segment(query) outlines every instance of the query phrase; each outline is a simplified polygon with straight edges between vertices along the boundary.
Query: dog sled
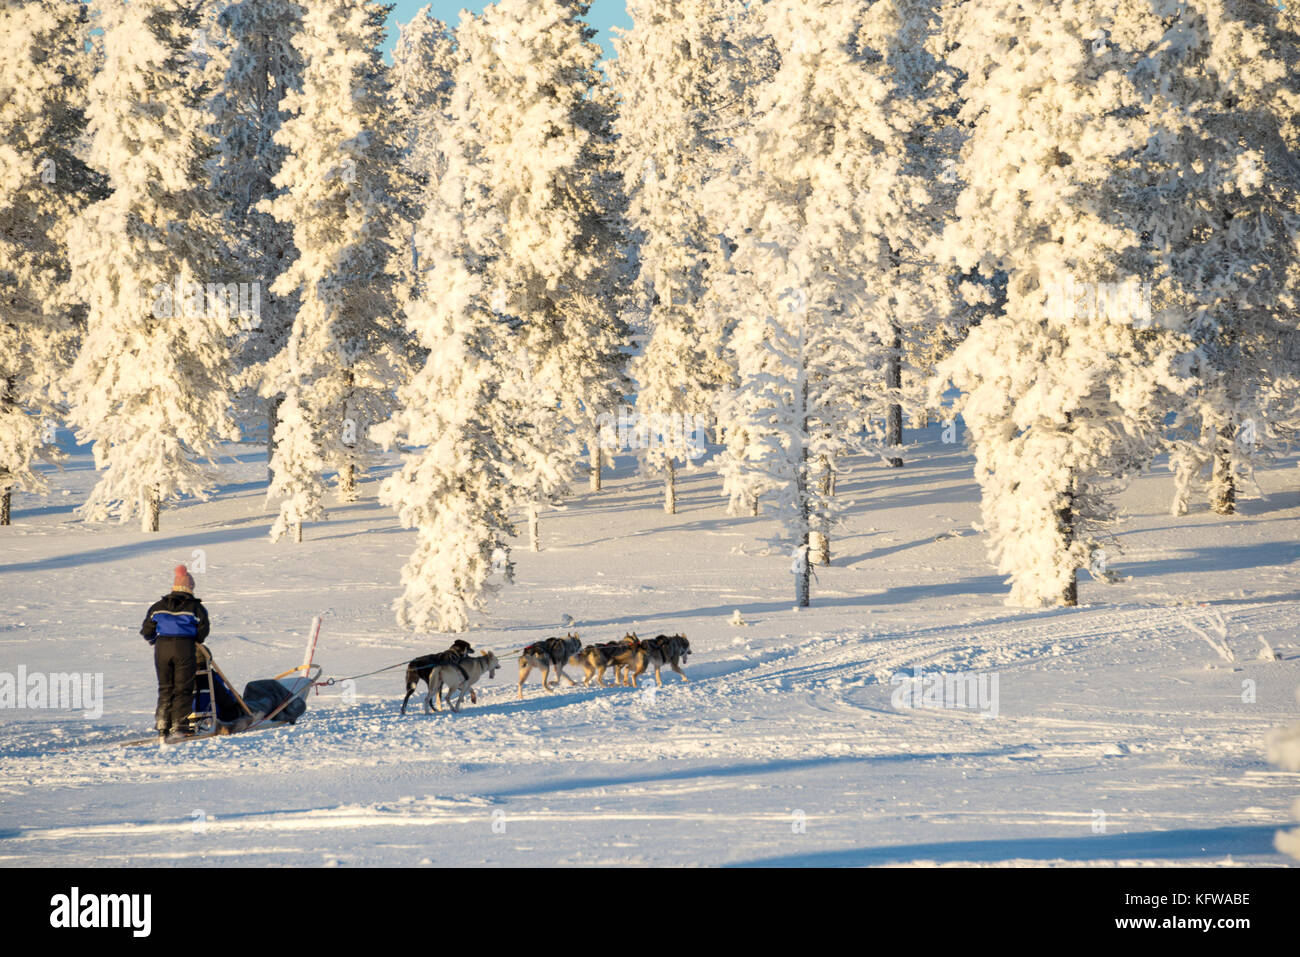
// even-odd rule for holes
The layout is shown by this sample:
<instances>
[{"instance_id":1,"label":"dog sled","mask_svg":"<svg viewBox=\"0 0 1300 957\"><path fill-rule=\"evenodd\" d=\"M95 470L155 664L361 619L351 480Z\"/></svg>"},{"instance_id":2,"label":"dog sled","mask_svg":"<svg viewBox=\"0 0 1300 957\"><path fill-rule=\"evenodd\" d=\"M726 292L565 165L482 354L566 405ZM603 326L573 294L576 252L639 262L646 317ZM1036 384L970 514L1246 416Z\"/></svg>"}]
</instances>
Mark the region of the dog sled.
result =
<instances>
[{"instance_id":1,"label":"dog sled","mask_svg":"<svg viewBox=\"0 0 1300 957\"><path fill-rule=\"evenodd\" d=\"M306 698L321 675L321 667L313 661L322 620L318 617L313 620L303 660L299 665L270 679L255 680L246 685L242 694L235 690L235 686L216 663L211 651L204 644L196 644L197 667L192 712L187 718L191 733L169 740L168 743L182 743L247 732L261 728L294 723L306 711ZM119 742L123 747L158 743L158 735Z\"/></svg>"}]
</instances>

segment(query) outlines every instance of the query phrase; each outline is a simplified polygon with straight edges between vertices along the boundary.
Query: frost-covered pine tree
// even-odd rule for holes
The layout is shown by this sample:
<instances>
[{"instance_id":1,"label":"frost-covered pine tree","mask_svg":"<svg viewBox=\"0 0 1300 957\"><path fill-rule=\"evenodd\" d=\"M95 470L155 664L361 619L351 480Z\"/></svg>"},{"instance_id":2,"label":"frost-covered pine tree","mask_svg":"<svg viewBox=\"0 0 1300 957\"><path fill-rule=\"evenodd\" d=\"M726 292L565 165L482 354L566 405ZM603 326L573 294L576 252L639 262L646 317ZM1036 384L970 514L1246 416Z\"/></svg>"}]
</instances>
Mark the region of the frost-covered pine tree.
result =
<instances>
[{"instance_id":1,"label":"frost-covered pine tree","mask_svg":"<svg viewBox=\"0 0 1300 957\"><path fill-rule=\"evenodd\" d=\"M285 346L268 366L267 394L283 393L268 497L279 500L279 513L271 534L276 541L288 533L300 542L303 522L322 518L326 473L336 472L340 496L347 502L355 496L357 474L375 447L368 434L371 426L390 417L395 389L404 381L411 357L390 271L398 211L389 178L398 161L388 116L392 101L381 55L386 7L363 0L320 0L306 8L293 44L305 62L301 91L288 91L282 105L288 115L274 139L288 151L273 184L285 191L265 206L280 223L291 224L298 257L270 287L273 295L298 297L298 310Z\"/></svg>"},{"instance_id":2,"label":"frost-covered pine tree","mask_svg":"<svg viewBox=\"0 0 1300 957\"><path fill-rule=\"evenodd\" d=\"M531 546L539 549L538 507L565 494L568 474L583 442L594 443L600 415L618 406L626 389L624 348L628 334L623 316L628 280L623 197L613 155L612 109L608 90L597 65L601 53L584 19L589 4L575 0L503 0L458 32L464 67L456 73L457 97L463 93L473 105L477 163L483 167L488 209L501 230L492 258L483 266L494 311L517 326L519 353L513 379L502 391L530 409L535 454L520 456L512 480L527 504Z\"/></svg>"},{"instance_id":3,"label":"frost-covered pine tree","mask_svg":"<svg viewBox=\"0 0 1300 957\"><path fill-rule=\"evenodd\" d=\"M823 102L812 109L835 113L852 134L826 148L837 174L812 173L823 181L823 195L833 196L832 175L841 175L854 204L835 198L810 207L811 217L843 232L842 256L856 265L871 302L842 320L853 325L862 351L854 404L860 413L853 430L891 466L901 466L904 413L916 418L926 409L934 357L953 339L950 277L934 263L929 247L949 216L956 197L955 180L947 166L955 145L951 72L937 57L930 42L937 23L935 0L882 0L838 6L834 15L845 24L841 53L820 53L827 61L813 87ZM717 204L728 209L744 208L758 170L742 163L738 174L719 183ZM794 74L786 62L807 52L807 41L796 37L789 45L779 82L790 82ZM744 298L744 288L756 280L733 261L733 301ZM733 461L744 454L745 432L736 430L727 441ZM728 481L743 495L744 471L725 466ZM823 483L833 488L834 471L826 468Z\"/></svg>"},{"instance_id":4,"label":"frost-covered pine tree","mask_svg":"<svg viewBox=\"0 0 1300 957\"><path fill-rule=\"evenodd\" d=\"M1151 131L1134 84L1143 41L1161 31L1159 12L1145 5L994 0L949 7L949 61L964 74L962 115L970 134L961 151L958 219L944 235L943 249L961 269L1007 275L1005 307L972 330L942 369L961 390L959 407L975 450L985 532L991 555L1012 586L1010 604L1077 604L1077 569L1088 565L1100 533L1112 517L1111 486L1149 461L1158 431L1162 390L1178 389L1162 324L1177 325L1176 315L1146 309L1141 285L1150 283L1157 306L1163 299L1161 273L1143 246L1144 217L1150 212L1140 154Z\"/></svg>"},{"instance_id":5,"label":"frost-covered pine tree","mask_svg":"<svg viewBox=\"0 0 1300 957\"><path fill-rule=\"evenodd\" d=\"M53 438L66 375L74 357L79 328L85 318L69 280L67 235L76 215L102 192L102 180L79 159L77 142L84 127L85 95L95 61L89 49L89 8L75 0L35 0L21 4L7 3L0 12L0 124L0 317L0 525L9 525L13 488L42 492L48 486L33 466L38 459L55 460L58 454Z\"/></svg>"},{"instance_id":6,"label":"frost-covered pine tree","mask_svg":"<svg viewBox=\"0 0 1300 957\"><path fill-rule=\"evenodd\" d=\"M284 348L297 308L296 295L272 295L270 288L278 277L297 257L291 224L277 221L261 204L283 192L273 184L285 159L286 148L274 140L285 117L283 102L286 92L300 89L303 61L291 42L301 22L302 7L291 0L239 0L222 9L218 20L229 57L223 84L214 99L215 127L221 149L212 185L228 217L241 281L257 285L258 322L236 342L237 381L248 399L259 396L265 403L269 468L283 393L262 391L268 362Z\"/></svg>"},{"instance_id":7,"label":"frost-covered pine tree","mask_svg":"<svg viewBox=\"0 0 1300 957\"><path fill-rule=\"evenodd\" d=\"M645 464L665 477L665 510L672 515L676 510L675 476L678 465L689 464L699 453L695 424L710 411L722 380L722 344L705 306L711 266L722 266L725 256L703 200L707 184L727 164L730 129L719 128L719 119L727 115L726 88L715 79L725 71L733 17L744 14L739 3L727 0L633 0L627 5L634 27L615 41L618 56L611 66L615 92L619 96L618 158L629 199L629 220L636 233L640 270L639 293L647 301L644 344L630 371L637 384L637 411L651 444L642 452ZM593 487L599 487L599 461L592 466Z\"/></svg>"},{"instance_id":8,"label":"frost-covered pine tree","mask_svg":"<svg viewBox=\"0 0 1300 957\"><path fill-rule=\"evenodd\" d=\"M405 526L417 529L417 546L403 570L403 595L395 602L399 625L419 631L459 632L468 628L470 612L483 607L484 597L494 589L488 579L499 571L510 580L509 542L515 531L509 515L516 498L510 475L519 423L513 420L518 408L500 394L513 355L512 330L493 310L476 241L488 239L477 232L483 194L480 168L475 167L472 128L449 122L441 125L439 176L427 181L418 247L428 270L421 298L406 305L407 322L429 354L424 366L400 392L401 410L372 434L387 447L401 444L408 448L402 468L382 483L380 500L394 508Z\"/></svg>"},{"instance_id":9,"label":"frost-covered pine tree","mask_svg":"<svg viewBox=\"0 0 1300 957\"><path fill-rule=\"evenodd\" d=\"M812 4L778 0L762 7L768 31L780 47L780 69L759 92L753 130L743 137L744 189L737 189L730 235L736 237L730 266L748 280L736 287L747 294L736 305L743 317L731 343L738 372L738 384L722 399L729 430L723 466L731 495L769 494L782 527L781 543L792 549L797 603L809 604L810 562L828 559L829 534L838 514L832 480L855 436L855 387L868 372L869 328L864 320L876 302L866 277L886 259L872 228L879 198L870 194L871 176L878 167L868 119L873 115L864 100L872 91L859 38L866 6L857 0L821 0Z\"/></svg>"},{"instance_id":10,"label":"frost-covered pine tree","mask_svg":"<svg viewBox=\"0 0 1300 957\"><path fill-rule=\"evenodd\" d=\"M1168 270L1188 295L1194 344L1191 391L1178 403L1171 460L1177 479L1173 513L1185 512L1194 481L1208 470L1209 501L1214 512L1232 514L1241 487L1252 485L1253 463L1286 447L1295 431L1300 398L1300 154L1296 117L1300 106L1300 39L1276 5L1239 0L1191 0L1178 6L1178 17L1151 44L1144 105L1162 132L1145 152L1159 200L1151 227Z\"/></svg>"},{"instance_id":11,"label":"frost-covered pine tree","mask_svg":"<svg viewBox=\"0 0 1300 957\"><path fill-rule=\"evenodd\" d=\"M395 245L392 270L399 278L399 299L404 301L420 296L421 274L427 270L420 260L416 234L424 211L429 181L441 175L444 160L440 143L454 81L457 52L454 31L431 15L431 7L425 6L408 23L399 25L391 70L393 139L399 151L399 163L389 180L396 195L402 233Z\"/></svg>"},{"instance_id":12,"label":"frost-covered pine tree","mask_svg":"<svg viewBox=\"0 0 1300 957\"><path fill-rule=\"evenodd\" d=\"M418 177L422 189L444 167L438 127L449 108L457 60L455 31L432 15L430 6L424 6L408 23L400 25L393 55L392 82L395 106L403 136L402 159Z\"/></svg>"},{"instance_id":13,"label":"frost-covered pine tree","mask_svg":"<svg viewBox=\"0 0 1300 957\"><path fill-rule=\"evenodd\" d=\"M708 274L699 324L720 358L714 376L720 384L712 411L715 417L714 440L725 445L726 453L717 460L730 513L758 514L760 499L766 489L757 470L745 467L751 435L744 423L747 412L736 387L743 377L738 365L742 349L737 346L755 331L752 322L746 331L742 319L755 313L743 304L761 300L767 293L770 277L753 271L749 256L734 257L747 223L735 215L744 196L754 193L757 172L746 153L746 139L752 132L760 94L771 81L781 63L776 39L769 32L763 5L737 2L726 5L714 69L709 79L713 108L709 117L712 142L718 147L711 172L702 188L701 201L717 254Z\"/></svg>"},{"instance_id":14,"label":"frost-covered pine tree","mask_svg":"<svg viewBox=\"0 0 1300 957\"><path fill-rule=\"evenodd\" d=\"M865 381L858 400L864 423L889 466L902 467L904 415L915 420L926 409L933 355L952 334L948 319L952 311L950 277L932 261L931 246L950 217L957 190L946 164L952 157L954 132L950 114L955 110L951 72L936 56L934 39L938 21L936 0L879 0L864 8L854 44L857 65L864 75L858 122L873 158L873 169L859 188L858 201L862 213L861 248L874 251L864 273L874 303L863 318L867 337L873 347L868 366L875 374Z\"/></svg>"},{"instance_id":15,"label":"frost-covered pine tree","mask_svg":"<svg viewBox=\"0 0 1300 957\"><path fill-rule=\"evenodd\" d=\"M395 118L402 166L406 175L402 184L410 195L406 202L412 222L408 248L411 270L417 278L422 271L415 236L424 211L423 203L432 181L442 174L446 162L441 142L443 127L450 104L458 55L454 30L431 15L431 8L427 6L416 13L412 20L400 26L393 54L392 79Z\"/></svg>"},{"instance_id":16,"label":"frost-covered pine tree","mask_svg":"<svg viewBox=\"0 0 1300 957\"><path fill-rule=\"evenodd\" d=\"M770 263L774 298L769 311L748 317L738 328L737 362L742 385L727 397L740 407L731 412L732 427L747 434L743 461L728 461L728 467L746 471L746 488L769 496L771 512L782 528L773 544L790 549L797 605L810 605L811 564L829 564L829 539L839 509L833 494L833 478L854 418L847 388L857 361L850 336L844 335L841 312L798 249L789 254Z\"/></svg>"},{"instance_id":17,"label":"frost-covered pine tree","mask_svg":"<svg viewBox=\"0 0 1300 957\"><path fill-rule=\"evenodd\" d=\"M157 531L160 505L178 494L204 495L212 474L199 460L212 460L218 440L235 437L230 415L231 369L229 342L238 320L213 287L224 285L220 213L208 188L207 166L214 153L203 63L193 47L203 11L182 0L107 0L100 9L104 63L91 84L87 115L90 138L88 163L106 173L111 194L86 209L68 235L73 285L87 303L87 330L70 380L70 417L82 441L93 441L96 467L105 473L80 511L89 520L140 515L145 531Z\"/></svg>"}]
</instances>

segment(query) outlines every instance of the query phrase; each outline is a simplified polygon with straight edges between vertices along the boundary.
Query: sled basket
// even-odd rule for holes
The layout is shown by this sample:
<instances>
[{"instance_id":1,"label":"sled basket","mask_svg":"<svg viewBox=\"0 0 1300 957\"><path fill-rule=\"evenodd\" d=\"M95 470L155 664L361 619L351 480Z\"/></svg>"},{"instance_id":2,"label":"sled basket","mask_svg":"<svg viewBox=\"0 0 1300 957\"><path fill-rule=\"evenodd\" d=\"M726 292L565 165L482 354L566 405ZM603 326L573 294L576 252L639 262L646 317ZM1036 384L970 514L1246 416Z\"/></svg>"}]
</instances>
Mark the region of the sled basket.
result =
<instances>
[{"instance_id":1,"label":"sled basket","mask_svg":"<svg viewBox=\"0 0 1300 957\"><path fill-rule=\"evenodd\" d=\"M294 723L306 709L306 697L321 674L321 667L312 662L321 621L315 619L303 663L270 679L255 680L248 684L241 695L217 664L210 650L203 644L196 644L197 668L192 711L189 720L193 735L199 737L239 733L270 723Z\"/></svg>"}]
</instances>

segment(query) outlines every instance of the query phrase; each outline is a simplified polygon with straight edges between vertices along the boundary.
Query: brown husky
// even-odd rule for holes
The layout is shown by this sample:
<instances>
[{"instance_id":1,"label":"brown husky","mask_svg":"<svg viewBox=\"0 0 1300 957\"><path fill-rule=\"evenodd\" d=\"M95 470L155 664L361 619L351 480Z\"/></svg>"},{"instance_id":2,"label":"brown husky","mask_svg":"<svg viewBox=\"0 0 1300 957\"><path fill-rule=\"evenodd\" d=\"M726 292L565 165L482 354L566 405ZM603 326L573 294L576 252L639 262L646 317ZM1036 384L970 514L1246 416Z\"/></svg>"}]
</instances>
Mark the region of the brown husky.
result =
<instances>
[{"instance_id":1,"label":"brown husky","mask_svg":"<svg viewBox=\"0 0 1300 957\"><path fill-rule=\"evenodd\" d=\"M657 685L663 686L660 670L663 665L668 665L686 680L689 680L679 665L685 663L691 650L689 643L685 636L680 634L670 636L660 635L648 640L641 642L641 653L636 662L636 666L631 679L635 687L637 677L649 666L653 667Z\"/></svg>"},{"instance_id":2,"label":"brown husky","mask_svg":"<svg viewBox=\"0 0 1300 957\"><path fill-rule=\"evenodd\" d=\"M593 675L602 687L609 687L605 679L605 673L610 667L614 667L615 679L618 684L627 684L633 664L638 662L642 654L641 642L634 633L629 633L620 641L587 646L569 659L569 663L584 668L583 686L589 685Z\"/></svg>"},{"instance_id":3,"label":"brown husky","mask_svg":"<svg viewBox=\"0 0 1300 957\"><path fill-rule=\"evenodd\" d=\"M563 672L564 665L581 647L581 641L576 633L570 633L564 638L549 638L527 646L522 650L519 660L519 677L518 682L519 700L523 698L522 688L528 676L534 668L543 670L543 688L548 692L552 690L549 684L549 671L555 668L557 685L561 677L574 687L576 682Z\"/></svg>"}]
</instances>

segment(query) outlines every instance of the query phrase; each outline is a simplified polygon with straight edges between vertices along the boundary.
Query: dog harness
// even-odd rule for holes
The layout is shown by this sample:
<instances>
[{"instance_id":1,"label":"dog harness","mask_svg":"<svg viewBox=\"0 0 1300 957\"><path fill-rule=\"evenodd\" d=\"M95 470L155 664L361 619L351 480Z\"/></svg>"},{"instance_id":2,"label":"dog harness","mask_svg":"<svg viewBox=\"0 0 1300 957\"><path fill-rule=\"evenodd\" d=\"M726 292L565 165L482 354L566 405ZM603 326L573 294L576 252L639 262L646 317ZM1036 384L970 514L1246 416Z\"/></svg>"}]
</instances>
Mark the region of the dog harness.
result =
<instances>
[{"instance_id":1,"label":"dog harness","mask_svg":"<svg viewBox=\"0 0 1300 957\"><path fill-rule=\"evenodd\" d=\"M454 665L461 674L463 679L467 681L470 680L468 674L460 663L464 656L450 650L438 653L431 656L433 660L432 664L436 666Z\"/></svg>"},{"instance_id":2,"label":"dog harness","mask_svg":"<svg viewBox=\"0 0 1300 957\"><path fill-rule=\"evenodd\" d=\"M523 652L524 655L535 655L544 654L553 663L563 662L565 648L564 639L556 638L550 638L526 646Z\"/></svg>"}]
</instances>

